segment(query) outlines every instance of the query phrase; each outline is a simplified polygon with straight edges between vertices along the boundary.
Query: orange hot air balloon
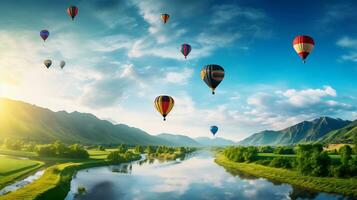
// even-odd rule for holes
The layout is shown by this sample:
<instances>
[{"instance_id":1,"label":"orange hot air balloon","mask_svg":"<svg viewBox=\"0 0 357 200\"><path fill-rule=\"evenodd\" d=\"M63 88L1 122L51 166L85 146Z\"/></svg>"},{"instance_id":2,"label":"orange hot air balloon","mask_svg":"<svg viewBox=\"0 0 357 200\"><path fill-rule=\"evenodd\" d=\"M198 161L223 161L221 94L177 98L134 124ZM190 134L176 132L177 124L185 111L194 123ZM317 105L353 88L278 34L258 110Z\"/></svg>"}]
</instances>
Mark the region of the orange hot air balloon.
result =
<instances>
[{"instance_id":1,"label":"orange hot air balloon","mask_svg":"<svg viewBox=\"0 0 357 200\"><path fill-rule=\"evenodd\" d=\"M174 99L172 97L164 95L156 97L156 98L154 102L155 103L155 107L159 113L163 116L163 120L165 121L168 114L172 109L174 105Z\"/></svg>"},{"instance_id":2,"label":"orange hot air balloon","mask_svg":"<svg viewBox=\"0 0 357 200\"><path fill-rule=\"evenodd\" d=\"M164 24L166 24L170 17L170 15L165 13L163 14L161 14L161 18Z\"/></svg>"},{"instance_id":3,"label":"orange hot air balloon","mask_svg":"<svg viewBox=\"0 0 357 200\"><path fill-rule=\"evenodd\" d=\"M293 47L300 57L302 58L304 64L306 59L313 49L315 44L313 38L309 36L305 35L301 35L296 37L295 38L293 41Z\"/></svg>"}]
</instances>

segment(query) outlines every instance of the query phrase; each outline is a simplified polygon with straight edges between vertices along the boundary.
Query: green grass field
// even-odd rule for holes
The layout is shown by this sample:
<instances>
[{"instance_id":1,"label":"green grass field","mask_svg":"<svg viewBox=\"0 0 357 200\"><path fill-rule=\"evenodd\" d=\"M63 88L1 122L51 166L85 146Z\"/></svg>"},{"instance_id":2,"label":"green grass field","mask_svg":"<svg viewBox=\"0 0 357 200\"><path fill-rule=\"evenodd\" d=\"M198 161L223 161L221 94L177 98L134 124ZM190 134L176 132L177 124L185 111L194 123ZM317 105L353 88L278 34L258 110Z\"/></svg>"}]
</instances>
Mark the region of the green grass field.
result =
<instances>
[{"instance_id":1,"label":"green grass field","mask_svg":"<svg viewBox=\"0 0 357 200\"><path fill-rule=\"evenodd\" d=\"M280 182L287 183L298 186L313 189L319 191L331 193L337 193L345 195L357 197L357 178L351 178L347 179L326 177L320 177L302 176L298 171L289 170L278 168L274 168L252 163L239 163L228 160L225 156L221 154L217 154L216 157L215 162L220 165L224 167L228 170L232 172L241 172L252 175L257 177L261 177Z\"/></svg>"},{"instance_id":2,"label":"green grass field","mask_svg":"<svg viewBox=\"0 0 357 200\"><path fill-rule=\"evenodd\" d=\"M0 157L0 189L13 182L18 179L20 179L26 176L30 173L34 172L40 168L44 165L44 162L32 160L22 160L17 158L7 157Z\"/></svg>"},{"instance_id":3,"label":"green grass field","mask_svg":"<svg viewBox=\"0 0 357 200\"><path fill-rule=\"evenodd\" d=\"M31 158L33 157L37 157L37 154L34 152L24 151L12 150L4 149L0 149L0 154L12 156L23 157Z\"/></svg>"},{"instance_id":4,"label":"green grass field","mask_svg":"<svg viewBox=\"0 0 357 200\"><path fill-rule=\"evenodd\" d=\"M0 155L0 175L5 175L13 173L17 171L21 171L23 169L29 168L39 164L37 161L29 160L24 160L15 158L5 157L1 157Z\"/></svg>"}]
</instances>

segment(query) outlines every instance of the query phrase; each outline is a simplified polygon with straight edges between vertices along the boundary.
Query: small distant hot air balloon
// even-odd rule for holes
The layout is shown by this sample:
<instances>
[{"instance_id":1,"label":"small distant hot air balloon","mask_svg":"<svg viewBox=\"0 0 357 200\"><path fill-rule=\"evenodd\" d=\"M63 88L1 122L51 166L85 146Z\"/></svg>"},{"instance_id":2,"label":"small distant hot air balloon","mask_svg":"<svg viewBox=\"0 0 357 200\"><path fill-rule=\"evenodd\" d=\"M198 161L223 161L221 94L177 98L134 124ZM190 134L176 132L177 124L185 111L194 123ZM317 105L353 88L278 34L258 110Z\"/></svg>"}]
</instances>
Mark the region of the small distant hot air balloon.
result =
<instances>
[{"instance_id":1,"label":"small distant hot air balloon","mask_svg":"<svg viewBox=\"0 0 357 200\"><path fill-rule=\"evenodd\" d=\"M314 47L314 41L312 37L305 35L302 35L295 37L293 41L293 47L300 57L302 58L304 64L306 59L313 49Z\"/></svg>"},{"instance_id":2,"label":"small distant hot air balloon","mask_svg":"<svg viewBox=\"0 0 357 200\"><path fill-rule=\"evenodd\" d=\"M224 77L224 69L220 66L215 64L211 64L203 67L201 71L201 77L207 85L211 88L212 92L212 94L215 94L215 90L218 85L220 84Z\"/></svg>"},{"instance_id":3,"label":"small distant hot air balloon","mask_svg":"<svg viewBox=\"0 0 357 200\"><path fill-rule=\"evenodd\" d=\"M40 33L41 38L45 41L46 41L46 40L49 36L49 31L47 30L41 30Z\"/></svg>"},{"instance_id":4,"label":"small distant hot air balloon","mask_svg":"<svg viewBox=\"0 0 357 200\"><path fill-rule=\"evenodd\" d=\"M172 109L174 105L174 99L172 97L164 95L156 97L156 98L154 102L155 103L155 107L159 113L163 116L163 120L165 121L168 114Z\"/></svg>"},{"instance_id":5,"label":"small distant hot air balloon","mask_svg":"<svg viewBox=\"0 0 357 200\"><path fill-rule=\"evenodd\" d=\"M181 45L181 53L185 56L185 60L187 56L191 51L191 46L188 44L185 43Z\"/></svg>"},{"instance_id":6,"label":"small distant hot air balloon","mask_svg":"<svg viewBox=\"0 0 357 200\"><path fill-rule=\"evenodd\" d=\"M161 18L164 24L166 24L170 17L170 15L165 13L163 14L161 14Z\"/></svg>"},{"instance_id":7,"label":"small distant hot air balloon","mask_svg":"<svg viewBox=\"0 0 357 200\"><path fill-rule=\"evenodd\" d=\"M62 60L60 63L61 70L62 69L63 69L66 63L64 63L66 62Z\"/></svg>"},{"instance_id":8,"label":"small distant hot air balloon","mask_svg":"<svg viewBox=\"0 0 357 200\"><path fill-rule=\"evenodd\" d=\"M78 8L75 6L70 6L67 10L68 15L72 18L73 21L74 19L78 13Z\"/></svg>"},{"instance_id":9,"label":"small distant hot air balloon","mask_svg":"<svg viewBox=\"0 0 357 200\"><path fill-rule=\"evenodd\" d=\"M51 66L52 62L52 61L48 59L44 61L44 65L48 68Z\"/></svg>"},{"instance_id":10,"label":"small distant hot air balloon","mask_svg":"<svg viewBox=\"0 0 357 200\"><path fill-rule=\"evenodd\" d=\"M216 126L212 126L211 125L210 130L213 135L214 137L216 133L217 133L218 129L218 127Z\"/></svg>"}]
</instances>

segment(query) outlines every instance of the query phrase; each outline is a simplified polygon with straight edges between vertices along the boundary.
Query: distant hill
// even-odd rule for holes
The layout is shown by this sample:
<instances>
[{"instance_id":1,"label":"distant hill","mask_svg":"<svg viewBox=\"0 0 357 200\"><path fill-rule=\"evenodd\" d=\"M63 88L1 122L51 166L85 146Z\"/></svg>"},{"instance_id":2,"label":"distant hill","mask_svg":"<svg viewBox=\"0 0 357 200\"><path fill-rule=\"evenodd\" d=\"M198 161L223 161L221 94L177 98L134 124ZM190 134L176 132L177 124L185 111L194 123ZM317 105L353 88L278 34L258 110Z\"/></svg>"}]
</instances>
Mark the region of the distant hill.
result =
<instances>
[{"instance_id":1,"label":"distant hill","mask_svg":"<svg viewBox=\"0 0 357 200\"><path fill-rule=\"evenodd\" d=\"M203 146L223 146L234 145L237 144L233 141L219 137L216 137L212 139L207 137L197 137L199 138L194 138L196 141L197 142Z\"/></svg>"},{"instance_id":2,"label":"distant hill","mask_svg":"<svg viewBox=\"0 0 357 200\"><path fill-rule=\"evenodd\" d=\"M341 129L340 129L332 131L327 134L323 137L318 140L318 142L325 143L352 143L353 141L353 137L357 136L357 120L354 121Z\"/></svg>"},{"instance_id":3,"label":"distant hill","mask_svg":"<svg viewBox=\"0 0 357 200\"><path fill-rule=\"evenodd\" d=\"M290 145L300 143L305 143L318 141L320 139L330 132L344 127L351 123L351 121L344 120L340 119L336 119L328 117L322 117L316 119L312 121L304 121L295 125L279 131L266 130L255 134L239 142L240 145Z\"/></svg>"},{"instance_id":4,"label":"distant hill","mask_svg":"<svg viewBox=\"0 0 357 200\"><path fill-rule=\"evenodd\" d=\"M232 144L234 142L222 139L217 139L213 141L205 140L201 143L187 136L170 134L165 133L157 136L151 135L140 129L121 124L116 125L106 120L102 120L91 114L87 113L74 112L70 113L63 111L56 112L20 101L17 101L4 98L0 98L0 138L9 138L31 140L44 143L52 142L58 140L68 143L97 144L119 144L123 143L128 144L155 145L182 146L190 146L194 147L203 146L210 146L214 144L224 145L226 143Z\"/></svg>"},{"instance_id":5,"label":"distant hill","mask_svg":"<svg viewBox=\"0 0 357 200\"><path fill-rule=\"evenodd\" d=\"M198 143L198 142L191 138L187 136L182 135L178 135L163 133L156 136L158 137L171 142L172 143L176 146L188 146L195 147L202 146L202 145Z\"/></svg>"},{"instance_id":6,"label":"distant hill","mask_svg":"<svg viewBox=\"0 0 357 200\"><path fill-rule=\"evenodd\" d=\"M161 138L150 135L143 131L123 124L115 125L108 121L99 119L91 114L75 112L69 113L64 111L56 112L23 102L0 98L0 138L14 138L34 140L42 142L51 142L55 140L61 140L69 143L78 142L88 144L115 144L124 143L128 144L161 145L174 145L174 144Z\"/></svg>"}]
</instances>

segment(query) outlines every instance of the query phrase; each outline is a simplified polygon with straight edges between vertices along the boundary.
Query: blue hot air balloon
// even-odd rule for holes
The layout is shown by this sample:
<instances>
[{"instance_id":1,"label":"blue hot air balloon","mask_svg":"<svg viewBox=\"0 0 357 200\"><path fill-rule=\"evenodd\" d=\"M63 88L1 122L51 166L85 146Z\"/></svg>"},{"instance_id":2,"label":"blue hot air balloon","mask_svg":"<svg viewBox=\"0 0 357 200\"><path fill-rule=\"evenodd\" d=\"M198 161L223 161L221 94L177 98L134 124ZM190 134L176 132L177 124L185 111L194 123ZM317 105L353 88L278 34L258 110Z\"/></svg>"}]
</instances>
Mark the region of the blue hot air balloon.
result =
<instances>
[{"instance_id":1,"label":"blue hot air balloon","mask_svg":"<svg viewBox=\"0 0 357 200\"><path fill-rule=\"evenodd\" d=\"M218 127L216 126L212 126L211 125L210 130L213 135L214 137L216 133L217 133L218 129Z\"/></svg>"}]
</instances>

